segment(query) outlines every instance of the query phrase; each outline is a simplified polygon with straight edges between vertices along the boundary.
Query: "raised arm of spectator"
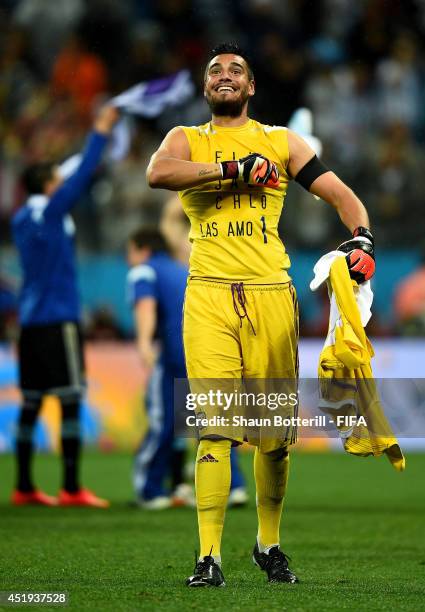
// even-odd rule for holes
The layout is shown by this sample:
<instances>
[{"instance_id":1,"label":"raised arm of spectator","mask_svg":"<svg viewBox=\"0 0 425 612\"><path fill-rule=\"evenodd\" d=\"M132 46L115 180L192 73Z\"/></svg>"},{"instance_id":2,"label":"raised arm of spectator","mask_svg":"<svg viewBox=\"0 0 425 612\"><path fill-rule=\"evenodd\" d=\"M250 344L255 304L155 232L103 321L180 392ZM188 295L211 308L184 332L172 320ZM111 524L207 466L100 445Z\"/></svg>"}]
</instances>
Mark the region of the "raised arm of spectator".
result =
<instances>
[{"instance_id":1,"label":"raised arm of spectator","mask_svg":"<svg viewBox=\"0 0 425 612\"><path fill-rule=\"evenodd\" d=\"M60 216L66 213L76 204L88 185L101 159L105 147L112 129L119 117L118 111L112 106L106 105L100 111L93 124L93 130L89 135L83 152L81 161L76 171L60 185L50 198L45 214L47 216Z\"/></svg>"}]
</instances>

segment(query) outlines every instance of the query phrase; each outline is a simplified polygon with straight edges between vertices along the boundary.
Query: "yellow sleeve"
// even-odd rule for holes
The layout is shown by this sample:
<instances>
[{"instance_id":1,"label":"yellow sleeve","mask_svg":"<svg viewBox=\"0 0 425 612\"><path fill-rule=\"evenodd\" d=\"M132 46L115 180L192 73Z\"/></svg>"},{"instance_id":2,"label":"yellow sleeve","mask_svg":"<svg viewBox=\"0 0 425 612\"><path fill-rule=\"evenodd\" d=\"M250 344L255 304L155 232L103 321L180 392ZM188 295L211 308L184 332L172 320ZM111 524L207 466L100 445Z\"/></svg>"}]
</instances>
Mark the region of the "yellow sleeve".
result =
<instances>
[{"instance_id":1,"label":"yellow sleeve","mask_svg":"<svg viewBox=\"0 0 425 612\"><path fill-rule=\"evenodd\" d=\"M182 129L186 136L188 140L191 153L191 158L193 157L193 153L196 146L199 140L199 128L195 126L177 126Z\"/></svg>"},{"instance_id":2,"label":"yellow sleeve","mask_svg":"<svg viewBox=\"0 0 425 612\"><path fill-rule=\"evenodd\" d=\"M280 163L284 170L286 179L291 180L288 170L289 158L289 151L287 131L287 127L277 126L264 126L264 129L270 141Z\"/></svg>"}]
</instances>

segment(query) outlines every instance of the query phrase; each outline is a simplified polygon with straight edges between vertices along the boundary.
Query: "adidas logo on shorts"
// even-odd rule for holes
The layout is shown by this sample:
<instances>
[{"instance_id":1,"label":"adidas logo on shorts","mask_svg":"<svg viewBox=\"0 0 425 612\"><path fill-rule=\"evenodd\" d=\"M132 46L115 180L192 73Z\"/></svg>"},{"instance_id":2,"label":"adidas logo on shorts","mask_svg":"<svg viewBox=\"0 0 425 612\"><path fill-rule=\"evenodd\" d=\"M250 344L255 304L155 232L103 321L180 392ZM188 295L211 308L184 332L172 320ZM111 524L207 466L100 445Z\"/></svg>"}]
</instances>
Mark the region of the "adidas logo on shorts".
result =
<instances>
[{"instance_id":1,"label":"adidas logo on shorts","mask_svg":"<svg viewBox=\"0 0 425 612\"><path fill-rule=\"evenodd\" d=\"M200 458L198 461L198 463L209 462L217 462L219 461L215 458L209 453Z\"/></svg>"}]
</instances>

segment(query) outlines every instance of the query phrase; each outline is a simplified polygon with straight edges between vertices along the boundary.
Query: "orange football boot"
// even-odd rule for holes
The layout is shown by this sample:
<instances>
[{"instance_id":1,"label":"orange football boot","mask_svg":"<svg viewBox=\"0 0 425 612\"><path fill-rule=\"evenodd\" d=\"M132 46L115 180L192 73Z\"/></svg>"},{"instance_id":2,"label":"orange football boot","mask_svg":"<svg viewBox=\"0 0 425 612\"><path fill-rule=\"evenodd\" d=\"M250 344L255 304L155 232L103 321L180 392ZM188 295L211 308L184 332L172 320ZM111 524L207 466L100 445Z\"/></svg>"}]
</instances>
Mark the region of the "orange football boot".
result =
<instances>
[{"instance_id":1,"label":"orange football boot","mask_svg":"<svg viewBox=\"0 0 425 612\"><path fill-rule=\"evenodd\" d=\"M58 506L58 500L56 497L50 496L43 492L39 490L35 490L30 492L23 492L18 490L14 490L11 497L11 501L12 505L33 505Z\"/></svg>"},{"instance_id":2,"label":"orange football boot","mask_svg":"<svg viewBox=\"0 0 425 612\"><path fill-rule=\"evenodd\" d=\"M110 506L110 502L104 499L97 497L93 492L86 488L82 488L75 492L69 492L65 490L60 490L58 498L58 502L60 506L88 506L100 508L107 508Z\"/></svg>"}]
</instances>

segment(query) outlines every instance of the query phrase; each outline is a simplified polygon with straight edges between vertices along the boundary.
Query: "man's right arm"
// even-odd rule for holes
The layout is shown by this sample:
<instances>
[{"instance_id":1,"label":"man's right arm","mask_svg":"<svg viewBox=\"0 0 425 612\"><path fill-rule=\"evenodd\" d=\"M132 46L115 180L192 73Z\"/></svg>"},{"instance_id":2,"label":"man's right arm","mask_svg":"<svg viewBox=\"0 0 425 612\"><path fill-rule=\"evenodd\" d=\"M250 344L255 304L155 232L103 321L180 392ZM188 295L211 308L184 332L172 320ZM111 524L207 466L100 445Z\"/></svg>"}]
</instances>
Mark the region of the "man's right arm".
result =
<instances>
[{"instance_id":1,"label":"man's right arm","mask_svg":"<svg viewBox=\"0 0 425 612\"><path fill-rule=\"evenodd\" d=\"M150 187L167 189L177 191L197 186L218 179L228 180L237 179L247 184L259 186L279 187L279 174L275 164L260 154L252 153L237 160L231 160L218 163L200 163L191 161L191 154L188 140L182 128L177 127L170 131L157 151L152 157L146 172L147 180Z\"/></svg>"},{"instance_id":2,"label":"man's right arm","mask_svg":"<svg viewBox=\"0 0 425 612\"><path fill-rule=\"evenodd\" d=\"M177 191L196 186L215 180L223 178L219 163L204 163L192 162L189 143L183 129L176 127L171 130L164 139L159 148L152 156L146 172L146 175L149 186L153 188L162 188Z\"/></svg>"}]
</instances>

